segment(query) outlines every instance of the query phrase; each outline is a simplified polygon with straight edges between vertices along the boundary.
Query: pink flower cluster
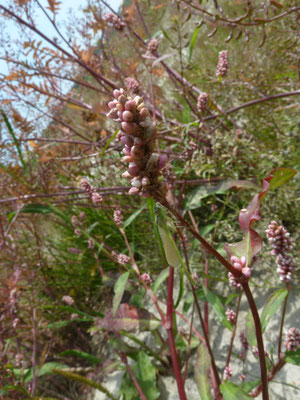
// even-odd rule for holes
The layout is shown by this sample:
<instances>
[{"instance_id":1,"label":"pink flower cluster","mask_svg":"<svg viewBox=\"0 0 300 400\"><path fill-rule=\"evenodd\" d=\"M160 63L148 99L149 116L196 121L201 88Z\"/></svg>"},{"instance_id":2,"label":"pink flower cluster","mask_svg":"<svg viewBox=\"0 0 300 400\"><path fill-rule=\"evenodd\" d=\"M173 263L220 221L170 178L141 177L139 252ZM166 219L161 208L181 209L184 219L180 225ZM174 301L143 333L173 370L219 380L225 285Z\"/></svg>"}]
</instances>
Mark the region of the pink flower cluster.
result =
<instances>
[{"instance_id":1,"label":"pink flower cluster","mask_svg":"<svg viewBox=\"0 0 300 400\"><path fill-rule=\"evenodd\" d=\"M140 85L138 81L133 78L129 77L127 78L125 78L125 82L128 89L130 91L135 94L136 93L139 91Z\"/></svg>"},{"instance_id":2,"label":"pink flower cluster","mask_svg":"<svg viewBox=\"0 0 300 400\"><path fill-rule=\"evenodd\" d=\"M293 327L287 330L285 334L285 346L288 351L296 351L300 346L300 333L298 329Z\"/></svg>"},{"instance_id":3,"label":"pink flower cluster","mask_svg":"<svg viewBox=\"0 0 300 400\"><path fill-rule=\"evenodd\" d=\"M121 210L118 210L114 211L114 221L118 227L122 227L123 223L123 216Z\"/></svg>"},{"instance_id":4,"label":"pink flower cluster","mask_svg":"<svg viewBox=\"0 0 300 400\"><path fill-rule=\"evenodd\" d=\"M80 183L81 186L85 191L91 199L93 203L97 205L98 204L103 201L103 200L102 196L98 193L97 193L95 188L89 183L87 179L82 179Z\"/></svg>"},{"instance_id":5,"label":"pink flower cluster","mask_svg":"<svg viewBox=\"0 0 300 400\"><path fill-rule=\"evenodd\" d=\"M225 314L226 314L227 319L230 323L235 324L236 322L236 313L231 309L227 309Z\"/></svg>"},{"instance_id":6,"label":"pink flower cluster","mask_svg":"<svg viewBox=\"0 0 300 400\"><path fill-rule=\"evenodd\" d=\"M203 112L207 109L208 101L208 94L204 92L202 92L199 96L197 100L197 106L200 111Z\"/></svg>"},{"instance_id":7,"label":"pink flower cluster","mask_svg":"<svg viewBox=\"0 0 300 400\"><path fill-rule=\"evenodd\" d=\"M124 89L119 90L115 89L113 93L115 100L108 103L110 111L106 116L121 124L121 129L116 138L124 144L123 150L124 156L121 161L129 163L128 170L121 175L124 177L131 180L131 187L129 194L134 195L138 194L143 197L150 197L153 191L159 188L158 178L161 170L167 162L167 155L162 155L154 154L153 151L155 135L155 130L151 122L148 117L148 110L140 96L132 97L126 95Z\"/></svg>"},{"instance_id":8,"label":"pink flower cluster","mask_svg":"<svg viewBox=\"0 0 300 400\"><path fill-rule=\"evenodd\" d=\"M231 262L236 270L242 272L245 277L250 278L251 274L251 269L247 266L247 262L246 257L242 256L241 258L235 257L237 256L232 256L231 258ZM243 287L241 285L231 272L229 272L228 275L229 279L229 283L233 286L239 288Z\"/></svg>"},{"instance_id":9,"label":"pink flower cluster","mask_svg":"<svg viewBox=\"0 0 300 400\"><path fill-rule=\"evenodd\" d=\"M147 47L147 51L152 54L153 54L157 51L158 47L158 40L155 38L154 38L150 40Z\"/></svg>"},{"instance_id":10,"label":"pink flower cluster","mask_svg":"<svg viewBox=\"0 0 300 400\"><path fill-rule=\"evenodd\" d=\"M109 23L118 31L123 31L123 30L126 25L117 15L112 13L109 13L104 16L104 20Z\"/></svg>"},{"instance_id":11,"label":"pink flower cluster","mask_svg":"<svg viewBox=\"0 0 300 400\"><path fill-rule=\"evenodd\" d=\"M228 366L227 365L224 371L224 380L228 380L232 375L232 368Z\"/></svg>"},{"instance_id":12,"label":"pink flower cluster","mask_svg":"<svg viewBox=\"0 0 300 400\"><path fill-rule=\"evenodd\" d=\"M122 254L118 254L114 251L112 251L112 255L116 260L119 264L124 265L128 264L130 260L130 257L126 256L128 255Z\"/></svg>"},{"instance_id":13,"label":"pink flower cluster","mask_svg":"<svg viewBox=\"0 0 300 400\"><path fill-rule=\"evenodd\" d=\"M228 55L228 51L226 50L224 50L219 53L219 57L218 62L216 75L219 77L225 77L227 74L229 68Z\"/></svg>"},{"instance_id":14,"label":"pink flower cluster","mask_svg":"<svg viewBox=\"0 0 300 400\"><path fill-rule=\"evenodd\" d=\"M152 280L149 274L147 273L145 273L141 275L141 279L146 283L144 284L148 284L148 285L152 283Z\"/></svg>"},{"instance_id":15,"label":"pink flower cluster","mask_svg":"<svg viewBox=\"0 0 300 400\"><path fill-rule=\"evenodd\" d=\"M269 242L272 246L271 254L277 255L276 261L277 265L277 271L279 275L281 281L290 282L293 280L293 276L295 265L292 257L286 253L293 249L293 243L289 233L283 226L279 226L276 221L272 221L267 230L266 229L266 234Z\"/></svg>"}]
</instances>

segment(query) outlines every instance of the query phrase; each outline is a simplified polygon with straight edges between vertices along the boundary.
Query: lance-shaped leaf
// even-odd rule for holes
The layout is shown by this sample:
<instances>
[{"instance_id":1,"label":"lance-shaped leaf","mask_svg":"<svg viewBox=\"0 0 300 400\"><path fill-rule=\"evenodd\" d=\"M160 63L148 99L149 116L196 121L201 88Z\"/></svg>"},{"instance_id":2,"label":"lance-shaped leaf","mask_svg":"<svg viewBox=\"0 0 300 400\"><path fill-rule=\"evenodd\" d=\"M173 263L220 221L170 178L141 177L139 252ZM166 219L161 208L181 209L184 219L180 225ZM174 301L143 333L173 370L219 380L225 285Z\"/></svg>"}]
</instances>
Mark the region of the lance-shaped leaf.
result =
<instances>
[{"instance_id":1,"label":"lance-shaped leaf","mask_svg":"<svg viewBox=\"0 0 300 400\"><path fill-rule=\"evenodd\" d=\"M117 315L116 314L116 312L122 299L125 289L129 276L129 272L125 272L124 274L120 275L116 282L114 286L114 290L115 294L113 300L113 316Z\"/></svg>"},{"instance_id":2,"label":"lance-shaped leaf","mask_svg":"<svg viewBox=\"0 0 300 400\"><path fill-rule=\"evenodd\" d=\"M207 349L204 344L201 343L197 350L197 356L194 369L194 374L195 380L201 399L202 400L211 400L210 389L210 376L209 378L210 372L210 368L211 362L209 354Z\"/></svg>"},{"instance_id":3,"label":"lance-shaped leaf","mask_svg":"<svg viewBox=\"0 0 300 400\"><path fill-rule=\"evenodd\" d=\"M253 226L255 222L261 219L260 208L260 202L269 190L277 188L292 178L297 172L296 170L285 168L279 168L271 171L267 177L263 179L262 191L254 196L254 197L247 208L240 211L239 218L239 223L244 235L244 239L240 242L233 244L225 244L225 249L229 258L234 255L240 258L245 255L247 261L247 265L250 265L254 256L258 254L262 247L262 239L258 233L254 230Z\"/></svg>"},{"instance_id":4,"label":"lance-shaped leaf","mask_svg":"<svg viewBox=\"0 0 300 400\"><path fill-rule=\"evenodd\" d=\"M146 310L139 309L135 306L124 303L119 305L119 306L114 316L112 308L105 316L105 317L97 322L97 327L100 329L104 329L110 332L117 332L121 330L132 332L150 330L157 329L161 325L160 321L156 320L152 314Z\"/></svg>"}]
</instances>

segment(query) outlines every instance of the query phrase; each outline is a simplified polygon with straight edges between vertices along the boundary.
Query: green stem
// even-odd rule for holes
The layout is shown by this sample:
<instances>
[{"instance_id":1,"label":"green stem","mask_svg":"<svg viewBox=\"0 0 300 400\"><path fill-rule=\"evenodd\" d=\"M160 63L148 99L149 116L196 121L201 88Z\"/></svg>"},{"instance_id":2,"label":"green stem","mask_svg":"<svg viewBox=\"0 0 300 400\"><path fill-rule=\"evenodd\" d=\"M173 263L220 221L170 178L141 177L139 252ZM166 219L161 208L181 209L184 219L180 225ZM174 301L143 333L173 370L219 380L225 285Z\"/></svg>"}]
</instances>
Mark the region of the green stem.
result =
<instances>
[{"instance_id":1,"label":"green stem","mask_svg":"<svg viewBox=\"0 0 300 400\"><path fill-rule=\"evenodd\" d=\"M288 282L286 286L288 291L286 298L285 296L285 298L284 302L282 315L280 329L278 347L278 359L282 358L281 357L281 352L282 336L284 323L286 311L287 306L287 302L290 290L290 285Z\"/></svg>"}]
</instances>

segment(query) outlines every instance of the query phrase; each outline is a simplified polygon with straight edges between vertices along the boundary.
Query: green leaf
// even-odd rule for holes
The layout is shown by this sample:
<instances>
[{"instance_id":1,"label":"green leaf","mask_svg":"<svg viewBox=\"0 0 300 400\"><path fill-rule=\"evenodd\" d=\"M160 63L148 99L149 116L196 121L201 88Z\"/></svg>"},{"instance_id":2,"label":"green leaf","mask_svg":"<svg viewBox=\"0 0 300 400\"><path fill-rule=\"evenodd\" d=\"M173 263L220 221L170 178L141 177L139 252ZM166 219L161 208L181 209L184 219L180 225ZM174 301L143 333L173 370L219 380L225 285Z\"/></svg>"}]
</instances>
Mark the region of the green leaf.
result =
<instances>
[{"instance_id":1,"label":"green leaf","mask_svg":"<svg viewBox=\"0 0 300 400\"><path fill-rule=\"evenodd\" d=\"M102 158L104 155L106 150L109 146L112 141L114 140L117 135L119 131L119 130L120 129L116 130L112 136L110 138L105 145L103 149L100 157Z\"/></svg>"},{"instance_id":2,"label":"green leaf","mask_svg":"<svg viewBox=\"0 0 300 400\"><path fill-rule=\"evenodd\" d=\"M120 303L124 293L125 289L129 276L129 272L125 272L124 274L120 275L116 282L114 286L114 292L115 294L113 300L113 307L112 311L114 317L115 316Z\"/></svg>"},{"instance_id":3,"label":"green leaf","mask_svg":"<svg viewBox=\"0 0 300 400\"><path fill-rule=\"evenodd\" d=\"M245 391L238 386L229 381L224 382L226 383L220 385L220 390L224 397L224 400L248 400L252 399Z\"/></svg>"},{"instance_id":4,"label":"green leaf","mask_svg":"<svg viewBox=\"0 0 300 400\"><path fill-rule=\"evenodd\" d=\"M16 146L20 161L24 169L25 171L26 169L26 165L22 155L22 152L17 139L15 135L12 127L9 121L7 116L2 108L0 108L0 112L3 118L8 130L12 137L13 141L15 145Z\"/></svg>"},{"instance_id":5,"label":"green leaf","mask_svg":"<svg viewBox=\"0 0 300 400\"><path fill-rule=\"evenodd\" d=\"M168 278L169 274L169 269L168 267L162 271L161 272L156 279L153 285L152 289L154 294L156 294L159 288L166 279Z\"/></svg>"},{"instance_id":6,"label":"green leaf","mask_svg":"<svg viewBox=\"0 0 300 400\"><path fill-rule=\"evenodd\" d=\"M249 343L253 346L257 346L257 343L256 334L254 322L251 310L249 310L249 311L246 318L246 335Z\"/></svg>"},{"instance_id":7,"label":"green leaf","mask_svg":"<svg viewBox=\"0 0 300 400\"><path fill-rule=\"evenodd\" d=\"M152 365L150 357L144 352L140 351L137 357L137 367L136 365L137 378L140 384L142 390L147 400L154 400L158 398L160 394L157 388L156 381L156 368Z\"/></svg>"},{"instance_id":8,"label":"green leaf","mask_svg":"<svg viewBox=\"0 0 300 400\"><path fill-rule=\"evenodd\" d=\"M271 181L270 182L270 189L275 189L279 187L284 184L292 178L297 174L297 171L293 169L287 168L279 168L277 169L272 171L273 177Z\"/></svg>"},{"instance_id":9,"label":"green leaf","mask_svg":"<svg viewBox=\"0 0 300 400\"><path fill-rule=\"evenodd\" d=\"M204 293L209 304L211 304L218 318L222 324L224 326L230 330L234 329L233 328L229 321L228 321L225 313L225 309L219 297L205 287L203 287Z\"/></svg>"},{"instance_id":10,"label":"green leaf","mask_svg":"<svg viewBox=\"0 0 300 400\"><path fill-rule=\"evenodd\" d=\"M285 360L286 362L294 365L299 365L300 367L300 348L299 348L295 351L287 351L286 354Z\"/></svg>"},{"instance_id":11,"label":"green leaf","mask_svg":"<svg viewBox=\"0 0 300 400\"><path fill-rule=\"evenodd\" d=\"M54 374L53 369L57 368L61 369L70 368L66 365L58 362L47 362L39 369L36 368L36 375L39 377L48 374ZM25 384L33 379L33 374L32 367L29 371L28 375L26 375Z\"/></svg>"},{"instance_id":12,"label":"green leaf","mask_svg":"<svg viewBox=\"0 0 300 400\"><path fill-rule=\"evenodd\" d=\"M198 25L194 31L192 38L190 42L189 49L189 53L188 62L190 62L192 55L195 44L200 27Z\"/></svg>"},{"instance_id":13,"label":"green leaf","mask_svg":"<svg viewBox=\"0 0 300 400\"><path fill-rule=\"evenodd\" d=\"M209 386L210 378L210 365L211 365L209 353L208 353L207 349L202 342L197 349L197 356L194 369L194 377L201 399L202 400L211 400L210 391L210 384Z\"/></svg>"},{"instance_id":14,"label":"green leaf","mask_svg":"<svg viewBox=\"0 0 300 400\"><path fill-rule=\"evenodd\" d=\"M147 204L144 204L142 207L135 212L125 221L123 225L123 229L124 229L130 225L137 217L147 206Z\"/></svg>"},{"instance_id":15,"label":"green leaf","mask_svg":"<svg viewBox=\"0 0 300 400\"><path fill-rule=\"evenodd\" d=\"M284 289L278 289L268 298L265 304L262 312L261 319L262 331L264 332L269 322L273 316L277 311L288 294L288 290Z\"/></svg>"},{"instance_id":16,"label":"green leaf","mask_svg":"<svg viewBox=\"0 0 300 400\"><path fill-rule=\"evenodd\" d=\"M201 200L209 196L219 194L225 194L227 190L228 190L234 187L239 188L249 189L253 189L258 190L259 188L257 185L250 181L242 180L236 180L230 179L225 181L221 181L218 185L212 186L203 185L195 189L188 195L184 206L185 210L191 210L197 208L201 206Z\"/></svg>"},{"instance_id":17,"label":"green leaf","mask_svg":"<svg viewBox=\"0 0 300 400\"><path fill-rule=\"evenodd\" d=\"M211 224L207 225L203 227L199 228L199 233L200 235L205 237L206 236L215 228L216 224Z\"/></svg>"},{"instance_id":18,"label":"green leaf","mask_svg":"<svg viewBox=\"0 0 300 400\"><path fill-rule=\"evenodd\" d=\"M90 234L94 229L98 224L99 226L99 221L96 222L90 225L87 229L87 233Z\"/></svg>"},{"instance_id":19,"label":"green leaf","mask_svg":"<svg viewBox=\"0 0 300 400\"><path fill-rule=\"evenodd\" d=\"M59 354L59 356L72 356L81 358L86 360L93 364L97 365L100 364L101 360L97 357L88 353L82 351L76 350L67 350Z\"/></svg>"}]
</instances>

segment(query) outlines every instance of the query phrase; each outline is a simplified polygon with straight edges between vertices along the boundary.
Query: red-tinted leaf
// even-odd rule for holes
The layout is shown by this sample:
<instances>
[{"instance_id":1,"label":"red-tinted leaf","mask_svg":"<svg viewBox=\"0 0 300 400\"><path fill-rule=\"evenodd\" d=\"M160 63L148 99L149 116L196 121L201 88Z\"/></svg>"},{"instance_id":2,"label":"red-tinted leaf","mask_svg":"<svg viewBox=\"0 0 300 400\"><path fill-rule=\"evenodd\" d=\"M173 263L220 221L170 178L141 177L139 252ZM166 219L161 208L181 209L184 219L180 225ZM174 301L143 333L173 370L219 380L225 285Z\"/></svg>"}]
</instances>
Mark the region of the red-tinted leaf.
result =
<instances>
[{"instance_id":1,"label":"red-tinted leaf","mask_svg":"<svg viewBox=\"0 0 300 400\"><path fill-rule=\"evenodd\" d=\"M247 265L250 265L254 256L258 254L262 247L262 239L258 233L254 230L253 226L254 222L261 219L260 208L260 202L269 189L273 189L277 188L292 178L297 172L295 170L287 168L277 168L279 169L272 170L268 176L263 179L262 191L254 196L247 209L242 209L240 212L239 219L240 227L244 234L244 239L240 242L233 244L225 244L224 248L230 258L233 254L238 257L245 256L247 260Z\"/></svg>"},{"instance_id":2,"label":"red-tinted leaf","mask_svg":"<svg viewBox=\"0 0 300 400\"><path fill-rule=\"evenodd\" d=\"M106 315L97 324L98 329L104 329L110 332L117 332L123 330L133 332L145 330L150 330L158 328L162 324L156 320L152 314L145 310L138 309L136 306L125 304L120 304L114 316L112 308Z\"/></svg>"}]
</instances>

